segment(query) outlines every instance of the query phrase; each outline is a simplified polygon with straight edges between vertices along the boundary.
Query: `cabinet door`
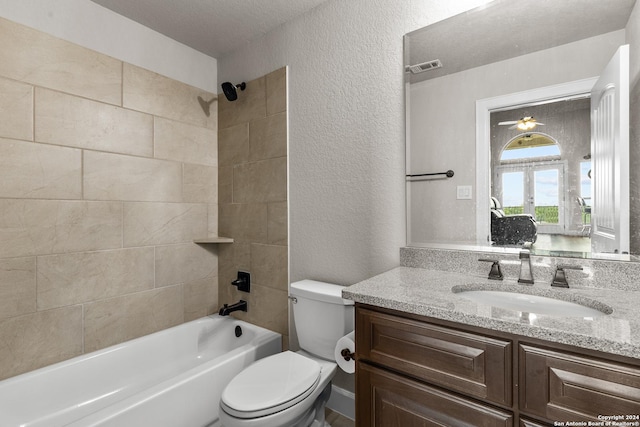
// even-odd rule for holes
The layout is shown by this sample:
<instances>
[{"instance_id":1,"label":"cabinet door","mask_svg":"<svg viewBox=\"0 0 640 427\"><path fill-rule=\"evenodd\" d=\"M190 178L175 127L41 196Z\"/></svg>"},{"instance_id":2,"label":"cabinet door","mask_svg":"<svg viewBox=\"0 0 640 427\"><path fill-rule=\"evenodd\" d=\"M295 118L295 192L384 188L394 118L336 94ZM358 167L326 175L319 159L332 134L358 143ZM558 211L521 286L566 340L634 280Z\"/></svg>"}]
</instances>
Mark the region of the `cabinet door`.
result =
<instances>
[{"instance_id":1,"label":"cabinet door","mask_svg":"<svg viewBox=\"0 0 640 427\"><path fill-rule=\"evenodd\" d=\"M359 359L372 362L410 376L475 398L484 399L510 407L512 403L512 347L511 342L456 330L423 322L359 308L357 312L356 322L358 331L356 338Z\"/></svg>"},{"instance_id":2,"label":"cabinet door","mask_svg":"<svg viewBox=\"0 0 640 427\"><path fill-rule=\"evenodd\" d=\"M520 376L520 409L524 412L545 418L552 421L598 421L598 416L615 415L626 417L640 416L640 370L636 367L615 363L608 361L549 350L520 344L519 353L521 367ZM631 418L634 422L639 420Z\"/></svg>"},{"instance_id":3,"label":"cabinet door","mask_svg":"<svg viewBox=\"0 0 640 427\"><path fill-rule=\"evenodd\" d=\"M502 427L513 426L513 414L480 404L438 389L374 367L362 362L357 362L356 417L359 426L376 427L429 427L433 426L466 427Z\"/></svg>"}]
</instances>

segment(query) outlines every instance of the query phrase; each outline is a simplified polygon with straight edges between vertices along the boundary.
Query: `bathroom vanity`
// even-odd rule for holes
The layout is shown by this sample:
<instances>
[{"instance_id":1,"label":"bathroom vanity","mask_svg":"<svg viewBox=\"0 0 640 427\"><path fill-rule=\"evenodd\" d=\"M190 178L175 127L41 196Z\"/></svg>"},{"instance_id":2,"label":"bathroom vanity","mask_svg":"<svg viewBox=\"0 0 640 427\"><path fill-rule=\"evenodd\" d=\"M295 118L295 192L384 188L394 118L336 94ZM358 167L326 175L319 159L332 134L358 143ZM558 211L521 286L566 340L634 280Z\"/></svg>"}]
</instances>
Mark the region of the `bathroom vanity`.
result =
<instances>
[{"instance_id":1,"label":"bathroom vanity","mask_svg":"<svg viewBox=\"0 0 640 427\"><path fill-rule=\"evenodd\" d=\"M636 290L611 289L583 286L549 293L567 301L576 300L589 304L594 303L610 313L592 317L534 314L474 301L451 291L472 284L475 289L518 286L512 281L491 281L474 275L409 267L400 267L345 289L342 296L356 301L356 417L358 425L383 427L421 425L472 426L501 426L640 425L640 328L635 318ZM540 294L548 292L549 283L537 283L531 287L522 287L523 292Z\"/></svg>"}]
</instances>

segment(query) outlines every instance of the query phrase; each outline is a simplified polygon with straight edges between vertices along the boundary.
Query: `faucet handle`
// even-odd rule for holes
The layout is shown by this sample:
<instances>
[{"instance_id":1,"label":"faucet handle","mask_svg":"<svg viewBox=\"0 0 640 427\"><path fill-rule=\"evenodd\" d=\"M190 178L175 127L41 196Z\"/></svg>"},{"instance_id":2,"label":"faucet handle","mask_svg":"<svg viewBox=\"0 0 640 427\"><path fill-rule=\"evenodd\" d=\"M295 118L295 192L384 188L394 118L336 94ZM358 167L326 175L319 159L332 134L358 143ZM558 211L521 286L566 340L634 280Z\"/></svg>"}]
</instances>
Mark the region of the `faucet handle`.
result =
<instances>
[{"instance_id":1,"label":"faucet handle","mask_svg":"<svg viewBox=\"0 0 640 427\"><path fill-rule=\"evenodd\" d=\"M478 261L485 262L491 262L493 263L491 267L491 269L488 276L488 279L495 280L503 280L503 275L501 271L499 260L493 259L483 258L479 258Z\"/></svg>"},{"instance_id":2,"label":"faucet handle","mask_svg":"<svg viewBox=\"0 0 640 427\"><path fill-rule=\"evenodd\" d=\"M579 266L559 264L557 265L555 273L551 286L565 288L569 288L569 285L567 281L566 276L565 269L578 270L583 270L583 267Z\"/></svg>"},{"instance_id":3,"label":"faucet handle","mask_svg":"<svg viewBox=\"0 0 640 427\"><path fill-rule=\"evenodd\" d=\"M237 271L237 279L232 281L232 285L237 287L239 291L246 292L250 292L250 285L251 281L249 272L241 271Z\"/></svg>"}]
</instances>

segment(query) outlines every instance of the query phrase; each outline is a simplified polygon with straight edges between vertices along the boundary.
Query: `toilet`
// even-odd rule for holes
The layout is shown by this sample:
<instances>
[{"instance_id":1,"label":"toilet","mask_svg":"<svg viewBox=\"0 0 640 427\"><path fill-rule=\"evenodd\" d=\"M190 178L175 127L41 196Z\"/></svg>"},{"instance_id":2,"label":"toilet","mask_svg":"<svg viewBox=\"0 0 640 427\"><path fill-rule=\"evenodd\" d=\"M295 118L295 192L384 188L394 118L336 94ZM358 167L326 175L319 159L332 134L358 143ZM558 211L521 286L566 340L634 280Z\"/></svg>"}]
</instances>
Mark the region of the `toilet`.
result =
<instances>
[{"instance_id":1,"label":"toilet","mask_svg":"<svg viewBox=\"0 0 640 427\"><path fill-rule=\"evenodd\" d=\"M324 408L331 392L331 380L338 369L334 357L335 344L341 337L354 329L354 303L341 297L342 286L310 280L304 280L291 284L290 298L293 303L293 314L299 343L301 350L296 352L287 351L258 360L234 377L223 391L220 403L220 420L223 427L328 427L324 419Z\"/></svg>"}]
</instances>

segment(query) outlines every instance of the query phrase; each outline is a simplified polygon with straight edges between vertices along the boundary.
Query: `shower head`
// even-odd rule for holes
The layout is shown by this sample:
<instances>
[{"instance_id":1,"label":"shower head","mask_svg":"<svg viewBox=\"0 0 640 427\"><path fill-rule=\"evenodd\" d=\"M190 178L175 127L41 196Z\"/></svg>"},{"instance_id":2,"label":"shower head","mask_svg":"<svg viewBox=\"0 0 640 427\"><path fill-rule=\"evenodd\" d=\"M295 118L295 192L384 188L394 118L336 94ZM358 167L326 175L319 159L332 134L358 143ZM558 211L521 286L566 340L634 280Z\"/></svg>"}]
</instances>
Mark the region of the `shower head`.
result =
<instances>
[{"instance_id":1,"label":"shower head","mask_svg":"<svg viewBox=\"0 0 640 427\"><path fill-rule=\"evenodd\" d=\"M210 101L206 101L200 96L197 97L199 103L205 114L208 118L210 115L210 105L218 98L214 97Z\"/></svg>"},{"instance_id":2,"label":"shower head","mask_svg":"<svg viewBox=\"0 0 640 427\"><path fill-rule=\"evenodd\" d=\"M228 101L233 101L237 100L238 96L236 89L237 88L244 92L247 83L243 82L234 86L231 82L225 82L221 84L224 94Z\"/></svg>"}]
</instances>

